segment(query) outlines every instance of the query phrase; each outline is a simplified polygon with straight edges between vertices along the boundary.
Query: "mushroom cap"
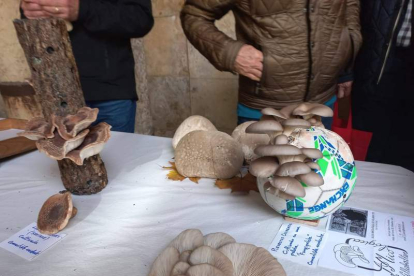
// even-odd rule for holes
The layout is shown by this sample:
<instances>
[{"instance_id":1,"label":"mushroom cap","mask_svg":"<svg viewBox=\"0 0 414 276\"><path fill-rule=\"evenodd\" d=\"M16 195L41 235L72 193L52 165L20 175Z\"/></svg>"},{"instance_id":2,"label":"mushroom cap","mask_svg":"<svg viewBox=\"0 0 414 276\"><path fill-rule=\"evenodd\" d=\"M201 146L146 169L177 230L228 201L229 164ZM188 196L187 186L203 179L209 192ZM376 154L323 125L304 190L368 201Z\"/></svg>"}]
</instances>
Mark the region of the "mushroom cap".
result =
<instances>
[{"instance_id":1,"label":"mushroom cap","mask_svg":"<svg viewBox=\"0 0 414 276\"><path fill-rule=\"evenodd\" d=\"M303 128L307 128L311 127L311 124L307 121L303 119L298 119L294 118L292 119L288 119L282 122L282 125L285 127L290 127Z\"/></svg>"},{"instance_id":2,"label":"mushroom cap","mask_svg":"<svg viewBox=\"0 0 414 276\"><path fill-rule=\"evenodd\" d=\"M179 234L170 244L169 247L171 247L175 248L181 253L185 251L191 250L192 251L197 248L204 245L204 237L200 230L196 229L187 229Z\"/></svg>"},{"instance_id":3,"label":"mushroom cap","mask_svg":"<svg viewBox=\"0 0 414 276\"><path fill-rule=\"evenodd\" d=\"M332 117L333 115L333 110L327 106L322 104L314 103L302 103L293 110L292 114L297 116L316 115L324 117Z\"/></svg>"},{"instance_id":4,"label":"mushroom cap","mask_svg":"<svg viewBox=\"0 0 414 276\"><path fill-rule=\"evenodd\" d=\"M171 272L171 276L182 275L184 275L190 267L190 266L187 262L183 262L181 261L177 263L176 263Z\"/></svg>"},{"instance_id":5,"label":"mushroom cap","mask_svg":"<svg viewBox=\"0 0 414 276\"><path fill-rule=\"evenodd\" d=\"M292 114L293 110L299 106L299 104L294 104L286 106L279 111L286 116L288 118L292 116Z\"/></svg>"},{"instance_id":6,"label":"mushroom cap","mask_svg":"<svg viewBox=\"0 0 414 276\"><path fill-rule=\"evenodd\" d=\"M174 135L172 142L173 147L175 150L180 140L187 134L193 131L198 130L211 131L215 131L217 130L215 126L206 118L202 116L196 115L189 117L183 121L177 129Z\"/></svg>"},{"instance_id":7,"label":"mushroom cap","mask_svg":"<svg viewBox=\"0 0 414 276\"><path fill-rule=\"evenodd\" d=\"M303 183L309 186L320 186L324 184L324 179L318 174L313 171L310 172L306 174L297 175L294 177Z\"/></svg>"},{"instance_id":8,"label":"mushroom cap","mask_svg":"<svg viewBox=\"0 0 414 276\"><path fill-rule=\"evenodd\" d=\"M288 144L289 140L287 136L283 134L279 134L281 135L276 136L274 140L274 144L277 145L283 145Z\"/></svg>"},{"instance_id":9,"label":"mushroom cap","mask_svg":"<svg viewBox=\"0 0 414 276\"><path fill-rule=\"evenodd\" d=\"M248 121L236 127L232 134L233 139L240 143L243 151L246 162L249 163L253 160L259 157L254 153L254 149L259 145L264 145L269 144L270 140L269 136L266 134L256 134L246 133L246 128L252 124L256 121Z\"/></svg>"},{"instance_id":10,"label":"mushroom cap","mask_svg":"<svg viewBox=\"0 0 414 276\"><path fill-rule=\"evenodd\" d=\"M170 276L170 274L175 265L179 262L179 253L177 249L172 247L167 247L156 259L153 264L149 273L148 276Z\"/></svg>"},{"instance_id":11,"label":"mushroom cap","mask_svg":"<svg viewBox=\"0 0 414 276\"><path fill-rule=\"evenodd\" d=\"M317 164L319 163L313 162L306 162L306 166L307 165L313 170L319 170L321 169L319 165Z\"/></svg>"},{"instance_id":12,"label":"mushroom cap","mask_svg":"<svg viewBox=\"0 0 414 276\"><path fill-rule=\"evenodd\" d=\"M187 272L186 276L226 276L224 273L217 268L211 265L207 264L198 264L200 265L192 266L187 270Z\"/></svg>"},{"instance_id":13,"label":"mushroom cap","mask_svg":"<svg viewBox=\"0 0 414 276\"><path fill-rule=\"evenodd\" d=\"M323 158L323 154L322 153L319 149L311 148L302 148L301 150L303 154L307 157L314 159L319 159Z\"/></svg>"},{"instance_id":14,"label":"mushroom cap","mask_svg":"<svg viewBox=\"0 0 414 276\"><path fill-rule=\"evenodd\" d=\"M275 109L268 107L263 109L262 108L261 112L263 115L272 116L283 119L287 119L289 117L287 116L281 112Z\"/></svg>"},{"instance_id":15,"label":"mushroom cap","mask_svg":"<svg viewBox=\"0 0 414 276\"><path fill-rule=\"evenodd\" d=\"M219 232L220 233L212 233L204 236L204 245L208 246L214 249L217 249L227 244L231 243L235 243L236 241L234 238L229 235L228 234Z\"/></svg>"},{"instance_id":16,"label":"mushroom cap","mask_svg":"<svg viewBox=\"0 0 414 276\"><path fill-rule=\"evenodd\" d=\"M68 153L65 157L71 160L78 165L83 165L83 160L99 153L103 150L104 146L107 142L111 136L110 132L111 126L104 122L102 122L97 125L90 128L90 131L78 148Z\"/></svg>"},{"instance_id":17,"label":"mushroom cap","mask_svg":"<svg viewBox=\"0 0 414 276\"><path fill-rule=\"evenodd\" d=\"M67 140L63 139L60 135L56 135L50 139L42 139L36 141L36 145L39 151L44 153L51 158L57 160L61 160L66 157L68 153L72 151L83 143L88 133L90 132L89 129L85 129L75 137L71 139Z\"/></svg>"},{"instance_id":18,"label":"mushroom cap","mask_svg":"<svg viewBox=\"0 0 414 276\"><path fill-rule=\"evenodd\" d=\"M74 115L70 115L63 117L52 115L52 122L56 127L61 137L66 140L69 140L75 137L79 133L90 126L97 118L98 112L99 114L99 109L95 108L94 109L87 107L83 107Z\"/></svg>"},{"instance_id":19,"label":"mushroom cap","mask_svg":"<svg viewBox=\"0 0 414 276\"><path fill-rule=\"evenodd\" d=\"M268 134L271 134L276 132L283 131L283 127L282 126L279 122L272 120L265 120L263 121L259 121L252 124L246 128L246 133Z\"/></svg>"},{"instance_id":20,"label":"mushroom cap","mask_svg":"<svg viewBox=\"0 0 414 276\"><path fill-rule=\"evenodd\" d=\"M263 146L259 146L255 149L255 153L260 156L285 156L298 155L302 154L302 153L301 149L291 145L265 145Z\"/></svg>"},{"instance_id":21,"label":"mushroom cap","mask_svg":"<svg viewBox=\"0 0 414 276\"><path fill-rule=\"evenodd\" d=\"M253 245L249 244L237 243L231 243L233 244L228 244L220 248L219 251L225 255L230 260L233 265L234 275L248 275L250 261L257 247Z\"/></svg>"},{"instance_id":22,"label":"mushroom cap","mask_svg":"<svg viewBox=\"0 0 414 276\"><path fill-rule=\"evenodd\" d=\"M276 172L277 177L278 176L295 176L301 174L306 174L310 172L311 172L311 170L309 166L302 162L296 161L292 161L294 162L288 162L281 165L279 167Z\"/></svg>"},{"instance_id":23,"label":"mushroom cap","mask_svg":"<svg viewBox=\"0 0 414 276\"><path fill-rule=\"evenodd\" d=\"M54 125L48 122L43 118L39 117L36 117L27 122L26 126L24 131L17 134L17 136L22 136L27 138L31 140L37 140L41 139L50 138L49 139L54 137L54 133L55 127Z\"/></svg>"},{"instance_id":24,"label":"mushroom cap","mask_svg":"<svg viewBox=\"0 0 414 276\"><path fill-rule=\"evenodd\" d=\"M208 246L201 246L193 251L189 259L189 263L194 266L194 265L205 264L209 264L217 268L226 276L233 276L233 266L230 260L221 252Z\"/></svg>"},{"instance_id":25,"label":"mushroom cap","mask_svg":"<svg viewBox=\"0 0 414 276\"><path fill-rule=\"evenodd\" d=\"M41 208L38 216L37 225L38 229L40 233L50 235L55 234L62 230L68 224L69 220L72 216L73 209L72 198L71 194L67 191L61 192L63 193L56 194L50 197L46 200Z\"/></svg>"},{"instance_id":26,"label":"mushroom cap","mask_svg":"<svg viewBox=\"0 0 414 276\"><path fill-rule=\"evenodd\" d=\"M278 169L279 165L275 157L261 157L251 162L249 169L249 172L256 177L265 178L272 176L276 171Z\"/></svg>"},{"instance_id":27,"label":"mushroom cap","mask_svg":"<svg viewBox=\"0 0 414 276\"><path fill-rule=\"evenodd\" d=\"M306 194L305 190L301 183L296 179L292 177L285 176L283 177L275 177L270 181L273 186L285 193L291 195L295 197L304 197Z\"/></svg>"},{"instance_id":28,"label":"mushroom cap","mask_svg":"<svg viewBox=\"0 0 414 276\"><path fill-rule=\"evenodd\" d=\"M188 263L189 258L192 252L192 250L186 250L188 251L184 251L180 254L179 258L180 262L186 262Z\"/></svg>"}]
</instances>

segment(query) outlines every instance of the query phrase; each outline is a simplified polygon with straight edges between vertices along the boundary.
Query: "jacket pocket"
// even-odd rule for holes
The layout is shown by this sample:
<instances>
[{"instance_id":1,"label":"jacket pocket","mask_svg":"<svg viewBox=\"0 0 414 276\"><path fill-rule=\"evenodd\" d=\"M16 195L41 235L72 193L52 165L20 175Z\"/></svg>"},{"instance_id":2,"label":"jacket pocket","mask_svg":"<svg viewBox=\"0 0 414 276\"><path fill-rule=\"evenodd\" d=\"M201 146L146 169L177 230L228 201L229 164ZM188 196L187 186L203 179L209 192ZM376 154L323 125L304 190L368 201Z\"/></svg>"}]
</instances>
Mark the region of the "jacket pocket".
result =
<instances>
[{"instance_id":1,"label":"jacket pocket","mask_svg":"<svg viewBox=\"0 0 414 276\"><path fill-rule=\"evenodd\" d=\"M252 16L267 16L279 13L285 12L291 7L292 7L294 1L290 0L250 0L251 12Z\"/></svg>"}]
</instances>

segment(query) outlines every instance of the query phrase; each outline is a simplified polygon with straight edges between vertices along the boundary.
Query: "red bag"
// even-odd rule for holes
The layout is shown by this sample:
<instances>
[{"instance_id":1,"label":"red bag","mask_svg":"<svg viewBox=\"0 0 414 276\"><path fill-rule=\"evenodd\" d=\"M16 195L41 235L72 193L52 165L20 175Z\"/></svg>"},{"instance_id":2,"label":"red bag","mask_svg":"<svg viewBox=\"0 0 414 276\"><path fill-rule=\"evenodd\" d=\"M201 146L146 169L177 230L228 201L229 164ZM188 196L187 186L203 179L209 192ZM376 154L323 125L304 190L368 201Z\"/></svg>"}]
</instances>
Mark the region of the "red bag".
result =
<instances>
[{"instance_id":1,"label":"red bag","mask_svg":"<svg viewBox=\"0 0 414 276\"><path fill-rule=\"evenodd\" d=\"M349 112L349 116L347 120L340 119L338 113L338 100L334 107L334 116L333 121L332 130L342 137L349 145L353 154L355 160L365 161L371 139L372 139L372 133L358 130L352 128L352 111Z\"/></svg>"}]
</instances>

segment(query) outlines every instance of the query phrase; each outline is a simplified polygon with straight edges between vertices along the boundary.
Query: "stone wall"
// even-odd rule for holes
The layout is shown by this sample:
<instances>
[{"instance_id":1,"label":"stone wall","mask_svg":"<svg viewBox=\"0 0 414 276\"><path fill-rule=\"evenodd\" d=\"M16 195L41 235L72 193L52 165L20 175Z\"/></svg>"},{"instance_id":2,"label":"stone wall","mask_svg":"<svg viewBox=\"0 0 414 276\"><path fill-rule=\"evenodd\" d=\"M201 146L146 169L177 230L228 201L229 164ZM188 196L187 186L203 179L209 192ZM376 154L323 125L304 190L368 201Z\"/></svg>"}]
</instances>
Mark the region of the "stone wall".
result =
<instances>
[{"instance_id":1,"label":"stone wall","mask_svg":"<svg viewBox=\"0 0 414 276\"><path fill-rule=\"evenodd\" d=\"M235 127L237 118L236 112L238 83L236 75L218 71L189 43L184 34L181 25L179 16L184 0L152 0L155 23L153 30L143 40L145 52L149 102L153 123L153 131L155 135L171 137L175 130L184 119L191 115L202 115L211 120L219 130L231 133ZM230 14L217 22L218 28L230 36L234 37L234 16Z\"/></svg>"}]
</instances>

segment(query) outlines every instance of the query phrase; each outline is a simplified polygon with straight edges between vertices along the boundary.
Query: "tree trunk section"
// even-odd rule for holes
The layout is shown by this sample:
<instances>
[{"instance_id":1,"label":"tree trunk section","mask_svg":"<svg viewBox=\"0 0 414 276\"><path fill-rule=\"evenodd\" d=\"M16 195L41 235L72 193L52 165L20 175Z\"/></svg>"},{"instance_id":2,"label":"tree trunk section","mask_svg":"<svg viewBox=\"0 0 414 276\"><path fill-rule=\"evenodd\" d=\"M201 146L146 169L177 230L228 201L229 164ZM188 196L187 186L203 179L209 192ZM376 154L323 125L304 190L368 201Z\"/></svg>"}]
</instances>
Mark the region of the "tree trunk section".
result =
<instances>
[{"instance_id":1,"label":"tree trunk section","mask_svg":"<svg viewBox=\"0 0 414 276\"><path fill-rule=\"evenodd\" d=\"M45 118L49 118L52 114L63 116L76 113L85 103L77 68L69 38L64 21L57 19L34 19L30 20L15 20L14 23L19 41L23 49L32 74L32 81L33 87L40 100L43 114ZM107 173L104 164L99 155L84 160L84 165L80 166L67 159L58 162L62 180L65 188L74 194L82 195L85 194L94 194L102 190L108 183Z\"/></svg>"}]
</instances>

